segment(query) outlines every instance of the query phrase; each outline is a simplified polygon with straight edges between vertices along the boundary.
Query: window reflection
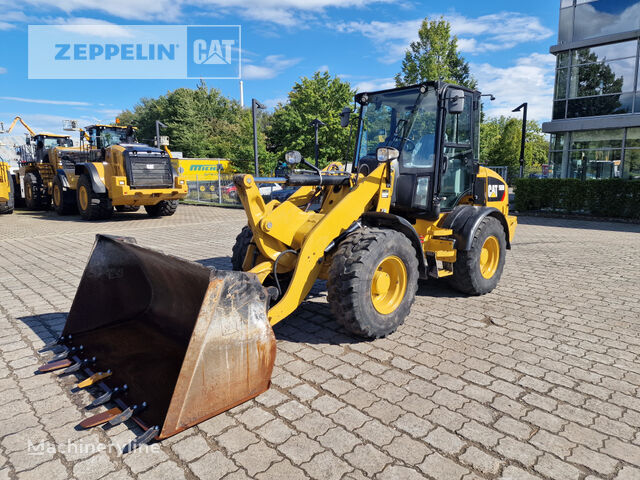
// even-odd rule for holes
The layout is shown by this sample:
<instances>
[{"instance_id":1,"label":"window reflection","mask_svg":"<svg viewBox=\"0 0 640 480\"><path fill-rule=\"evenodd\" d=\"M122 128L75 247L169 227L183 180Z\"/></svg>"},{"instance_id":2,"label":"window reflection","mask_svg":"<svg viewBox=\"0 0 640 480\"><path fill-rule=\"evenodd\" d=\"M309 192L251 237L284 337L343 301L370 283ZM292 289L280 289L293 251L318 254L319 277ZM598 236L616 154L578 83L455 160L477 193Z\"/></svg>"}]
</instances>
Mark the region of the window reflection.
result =
<instances>
[{"instance_id":1,"label":"window reflection","mask_svg":"<svg viewBox=\"0 0 640 480\"><path fill-rule=\"evenodd\" d=\"M572 38L573 41L590 38L615 33L631 31L640 28L640 2L637 0L598 0L580 4L575 7L575 13Z\"/></svg>"}]
</instances>

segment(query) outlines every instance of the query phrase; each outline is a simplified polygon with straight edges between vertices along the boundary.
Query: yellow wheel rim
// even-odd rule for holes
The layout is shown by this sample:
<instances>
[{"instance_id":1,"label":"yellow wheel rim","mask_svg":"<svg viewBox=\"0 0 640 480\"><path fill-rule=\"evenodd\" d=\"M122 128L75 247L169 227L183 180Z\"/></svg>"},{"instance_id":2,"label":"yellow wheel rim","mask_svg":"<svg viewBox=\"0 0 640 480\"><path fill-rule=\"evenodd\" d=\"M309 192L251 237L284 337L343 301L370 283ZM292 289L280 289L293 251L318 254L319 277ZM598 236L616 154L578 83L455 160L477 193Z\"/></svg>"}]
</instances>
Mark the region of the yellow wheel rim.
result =
<instances>
[{"instance_id":1,"label":"yellow wheel rim","mask_svg":"<svg viewBox=\"0 0 640 480\"><path fill-rule=\"evenodd\" d=\"M88 207L88 193L85 186L81 186L78 191L79 195L79 200L80 208L85 211Z\"/></svg>"},{"instance_id":2,"label":"yellow wheel rim","mask_svg":"<svg viewBox=\"0 0 640 480\"><path fill-rule=\"evenodd\" d=\"M61 194L60 189L58 185L54 185L53 194L53 196L54 202L56 206L60 206L61 204Z\"/></svg>"},{"instance_id":3,"label":"yellow wheel rim","mask_svg":"<svg viewBox=\"0 0 640 480\"><path fill-rule=\"evenodd\" d=\"M480 272L485 279L490 279L493 277L497 270L500 258L500 246L497 238L493 236L489 236L484 243L480 255L479 262Z\"/></svg>"},{"instance_id":4,"label":"yellow wheel rim","mask_svg":"<svg viewBox=\"0 0 640 480\"><path fill-rule=\"evenodd\" d=\"M407 284L407 273L406 268L402 260L396 256L389 256L382 260L374 273L371 284L371 298L373 306L379 313L384 315L389 314L396 310L401 303L405 295Z\"/></svg>"}]
</instances>

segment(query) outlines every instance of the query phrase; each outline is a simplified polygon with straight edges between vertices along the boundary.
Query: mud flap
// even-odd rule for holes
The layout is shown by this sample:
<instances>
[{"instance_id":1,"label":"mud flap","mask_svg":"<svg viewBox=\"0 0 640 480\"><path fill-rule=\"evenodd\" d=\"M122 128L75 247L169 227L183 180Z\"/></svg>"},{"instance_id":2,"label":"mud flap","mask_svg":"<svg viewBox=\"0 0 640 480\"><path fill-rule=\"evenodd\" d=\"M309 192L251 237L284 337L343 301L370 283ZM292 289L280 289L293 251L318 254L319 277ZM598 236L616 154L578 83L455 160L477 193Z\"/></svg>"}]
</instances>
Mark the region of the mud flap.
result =
<instances>
[{"instance_id":1,"label":"mud flap","mask_svg":"<svg viewBox=\"0 0 640 480\"><path fill-rule=\"evenodd\" d=\"M95 357L95 365L83 369L88 375L108 371L110 375L96 380L106 393L127 384L127 389L112 400L122 410L144 404L145 408L136 408L132 418L145 429L154 429L154 439L166 438L254 397L268 389L275 358L275 337L267 319L267 293L254 274L212 270L199 264L138 246L130 239L98 235L65 325L60 342L68 349L82 345L82 358L73 358L74 362Z\"/></svg>"}]
</instances>

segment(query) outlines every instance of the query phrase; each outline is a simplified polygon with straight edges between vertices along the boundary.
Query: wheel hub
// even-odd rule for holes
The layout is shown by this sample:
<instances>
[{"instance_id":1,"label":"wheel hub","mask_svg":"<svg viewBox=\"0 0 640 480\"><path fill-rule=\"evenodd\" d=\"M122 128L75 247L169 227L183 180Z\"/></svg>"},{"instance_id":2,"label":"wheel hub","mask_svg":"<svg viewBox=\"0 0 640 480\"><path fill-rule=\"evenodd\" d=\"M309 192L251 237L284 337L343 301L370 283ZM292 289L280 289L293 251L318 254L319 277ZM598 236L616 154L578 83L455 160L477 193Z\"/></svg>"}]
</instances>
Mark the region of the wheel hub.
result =
<instances>
[{"instance_id":1,"label":"wheel hub","mask_svg":"<svg viewBox=\"0 0 640 480\"><path fill-rule=\"evenodd\" d=\"M371 284L371 300L374 307L379 313L384 315L389 314L396 310L399 306L404 298L407 285L407 272L404 263L399 257L393 255L385 258L379 264L374 273Z\"/></svg>"},{"instance_id":2,"label":"wheel hub","mask_svg":"<svg viewBox=\"0 0 640 480\"><path fill-rule=\"evenodd\" d=\"M86 210L88 206L88 194L86 188L82 185L79 189L79 200L80 206L82 210Z\"/></svg>"},{"instance_id":3,"label":"wheel hub","mask_svg":"<svg viewBox=\"0 0 640 480\"><path fill-rule=\"evenodd\" d=\"M489 279L493 277L497 270L500 258L500 248L498 240L495 236L489 236L485 241L480 252L479 261L480 272L485 279Z\"/></svg>"}]
</instances>

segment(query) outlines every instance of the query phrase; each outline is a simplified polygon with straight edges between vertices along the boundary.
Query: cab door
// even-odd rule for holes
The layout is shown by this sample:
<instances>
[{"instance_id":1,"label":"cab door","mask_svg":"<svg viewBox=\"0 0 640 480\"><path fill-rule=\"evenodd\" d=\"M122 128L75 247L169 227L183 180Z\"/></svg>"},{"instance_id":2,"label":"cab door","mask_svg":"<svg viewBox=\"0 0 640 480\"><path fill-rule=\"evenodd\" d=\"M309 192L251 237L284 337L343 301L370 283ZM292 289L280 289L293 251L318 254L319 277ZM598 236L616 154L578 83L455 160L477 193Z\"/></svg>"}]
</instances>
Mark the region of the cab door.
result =
<instances>
[{"instance_id":1,"label":"cab door","mask_svg":"<svg viewBox=\"0 0 640 480\"><path fill-rule=\"evenodd\" d=\"M455 207L463 197L472 193L474 180L478 138L474 119L479 111L478 102L474 102L472 94L465 92L464 110L458 114L445 113L443 138L442 159L442 169L439 194L441 211L449 211Z\"/></svg>"}]
</instances>

